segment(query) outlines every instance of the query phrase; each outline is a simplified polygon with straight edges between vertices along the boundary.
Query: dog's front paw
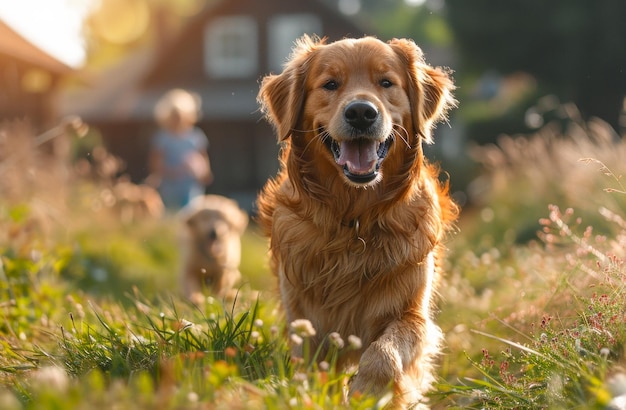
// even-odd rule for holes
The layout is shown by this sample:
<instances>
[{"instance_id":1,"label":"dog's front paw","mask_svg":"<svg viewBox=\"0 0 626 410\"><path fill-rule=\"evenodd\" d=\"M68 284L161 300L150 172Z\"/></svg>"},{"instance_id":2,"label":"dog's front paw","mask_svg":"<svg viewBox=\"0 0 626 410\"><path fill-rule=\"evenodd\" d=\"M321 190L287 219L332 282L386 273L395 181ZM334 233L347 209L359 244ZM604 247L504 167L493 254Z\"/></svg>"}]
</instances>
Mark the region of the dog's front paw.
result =
<instances>
[{"instance_id":1,"label":"dog's front paw","mask_svg":"<svg viewBox=\"0 0 626 410\"><path fill-rule=\"evenodd\" d=\"M351 396L357 393L372 395L380 397L386 392L391 391L391 384L400 377L402 370L402 364L400 356L394 349L385 349L383 345L379 342L375 342L364 352L360 359L358 371L351 380L350 391Z\"/></svg>"},{"instance_id":2,"label":"dog's front paw","mask_svg":"<svg viewBox=\"0 0 626 410\"><path fill-rule=\"evenodd\" d=\"M351 380L349 392L350 396L354 397L360 394L371 395L384 400L386 396L390 401L384 406L385 408L402 409L406 408L427 409L428 407L423 401L423 395L417 375L407 373L399 351L389 343L380 340L371 344L361 357L358 370Z\"/></svg>"}]
</instances>

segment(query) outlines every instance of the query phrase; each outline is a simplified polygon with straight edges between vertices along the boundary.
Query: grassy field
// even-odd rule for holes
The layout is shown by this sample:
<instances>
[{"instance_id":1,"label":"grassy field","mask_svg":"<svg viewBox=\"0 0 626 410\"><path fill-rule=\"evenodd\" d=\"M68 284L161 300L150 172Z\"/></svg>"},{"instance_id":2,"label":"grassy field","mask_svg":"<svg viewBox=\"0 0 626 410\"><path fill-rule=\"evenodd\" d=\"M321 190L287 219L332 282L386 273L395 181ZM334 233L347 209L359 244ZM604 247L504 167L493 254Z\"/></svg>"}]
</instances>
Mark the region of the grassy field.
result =
<instances>
[{"instance_id":1,"label":"grassy field","mask_svg":"<svg viewBox=\"0 0 626 410\"><path fill-rule=\"evenodd\" d=\"M101 205L110 180L58 179L54 189L25 177L3 185L0 203L0 409L188 409L381 408L388 398L352 397L349 403L342 403L342 383L348 375L335 370L335 357L359 342L347 334L334 341L335 349L315 362L291 360L285 333L288 328L277 302L274 279L267 266L266 243L253 224L244 237L242 270L245 280L236 299L223 301L208 296L192 303L177 295L177 226L174 218L122 220L114 208ZM573 122L564 130L549 125L535 135L523 138L504 137L498 145L479 149L472 153L485 169L470 189L474 206L465 209L457 232L448 238L449 251L438 316L446 340L438 371L439 380L429 400L433 408L519 409L626 408L626 372L624 368L624 342L626 338L626 190L622 182L626 144L601 122ZM16 162L0 158L0 171L8 176ZM296 329L296 341L307 344L307 329ZM70 199L59 200L59 191Z\"/></svg>"}]
</instances>

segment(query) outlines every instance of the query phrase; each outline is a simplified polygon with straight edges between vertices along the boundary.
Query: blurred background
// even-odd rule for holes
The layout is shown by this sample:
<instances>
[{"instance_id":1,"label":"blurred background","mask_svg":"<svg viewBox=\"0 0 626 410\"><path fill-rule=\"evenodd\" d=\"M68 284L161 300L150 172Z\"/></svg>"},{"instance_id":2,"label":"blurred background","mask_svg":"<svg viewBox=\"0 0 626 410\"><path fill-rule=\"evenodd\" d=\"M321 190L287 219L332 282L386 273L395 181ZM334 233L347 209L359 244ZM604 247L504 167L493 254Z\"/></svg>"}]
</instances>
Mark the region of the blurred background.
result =
<instances>
[{"instance_id":1,"label":"blurred background","mask_svg":"<svg viewBox=\"0 0 626 410\"><path fill-rule=\"evenodd\" d=\"M571 125L584 127L588 120L600 121L616 143L625 133L626 55L626 3L609 0L510 1L477 0L470 3L458 0L315 0L304 2L285 0L28 0L0 3L0 120L4 131L0 135L0 158L4 172L19 163L16 172L29 173L33 184L50 188L60 181L52 196L58 199L63 183L76 176L105 181L111 194L95 201L101 207L125 201L143 202L143 213L160 213L139 196L149 195L137 188L148 176L148 152L156 127L152 112L159 97L172 88L185 88L202 99L200 126L210 140L209 154L215 179L207 191L236 198L242 207L252 211L256 194L268 178L276 173L278 147L270 127L262 119L255 100L261 77L269 72L279 72L295 39L306 32L335 40L347 36L374 35L385 40L395 37L411 37L422 47L430 64L453 69L459 106L437 130L436 144L427 153L449 173L455 199L467 209L478 203L486 188L481 175L490 158L482 148L492 146L503 135L530 135L549 126L554 135L570 134ZM4 197L25 189L4 181ZM14 153L37 147L37 159Z\"/></svg>"},{"instance_id":2,"label":"blurred background","mask_svg":"<svg viewBox=\"0 0 626 410\"><path fill-rule=\"evenodd\" d=\"M474 378L482 384L463 385L457 405L467 408L609 408L605 383L614 356L618 375L625 369L624 341L624 300L626 233L626 185L621 177L626 171L626 1L618 0L37 0L0 0L0 352L0 403L7 404L3 388L17 379L14 389L20 398L28 395L18 373L45 361L25 357L49 344L66 348L76 328L72 311L89 338L84 361L91 384L90 357L105 349L93 348L91 326L82 321L85 311L99 314L90 302L112 300L146 313L145 300L156 301L152 314L169 310L179 285L181 221L165 209L157 191L148 183L150 146L158 127L152 112L160 97L173 88L185 88L202 100L198 126L208 137L213 180L206 192L235 198L241 207L253 213L256 194L278 169L278 144L270 126L263 120L255 99L263 75L279 72L295 40L305 32L336 40L347 36L410 37L423 48L428 63L452 69L459 106L436 130L434 145L427 147L427 155L440 165L462 210L458 228L446 238L445 282L440 291L443 303L438 319L447 341L439 373L451 385L438 390L444 395L460 392L454 387ZM268 266L267 241L252 221L242 239L243 305L258 298L266 328L278 323L273 303L277 283ZM556 363L512 361L510 344L503 349L503 338L518 341L556 358ZM121 313L120 307L111 306L102 313L112 312L135 339L135 313ZM469 406L503 390L513 388L513 406L495 401ZM491 388L480 365L493 366L505 383ZM527 375L513 383L507 370L509 361ZM206 311L193 308L193 315L180 314L193 321L218 306L207 301ZM163 383L162 393L149 395L157 401L179 389ZM161 333L148 335L150 325L137 328L161 348ZM548 403L524 407L516 401L529 395L529 403ZM85 389L100 398L104 390L89 385ZM136 390L126 396L141 408ZM68 408L67 395L54 408ZM111 338L112 350L121 352L116 341ZM130 380L142 379L132 370Z\"/></svg>"}]
</instances>

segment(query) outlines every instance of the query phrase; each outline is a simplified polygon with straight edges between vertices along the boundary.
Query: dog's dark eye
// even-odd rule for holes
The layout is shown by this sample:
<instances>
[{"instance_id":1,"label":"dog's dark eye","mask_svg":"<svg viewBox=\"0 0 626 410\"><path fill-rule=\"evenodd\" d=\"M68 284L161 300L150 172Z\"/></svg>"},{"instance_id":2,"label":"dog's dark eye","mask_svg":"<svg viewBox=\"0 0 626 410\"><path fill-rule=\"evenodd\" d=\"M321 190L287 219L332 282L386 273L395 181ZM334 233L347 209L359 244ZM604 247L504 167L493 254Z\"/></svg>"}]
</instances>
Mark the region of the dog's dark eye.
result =
<instances>
[{"instance_id":1,"label":"dog's dark eye","mask_svg":"<svg viewBox=\"0 0 626 410\"><path fill-rule=\"evenodd\" d=\"M380 81L380 85L384 88L389 88L393 86L393 84L390 80L386 79L384 79Z\"/></svg>"},{"instance_id":2,"label":"dog's dark eye","mask_svg":"<svg viewBox=\"0 0 626 410\"><path fill-rule=\"evenodd\" d=\"M339 86L339 84L334 80L329 80L322 86L327 90L337 90Z\"/></svg>"}]
</instances>

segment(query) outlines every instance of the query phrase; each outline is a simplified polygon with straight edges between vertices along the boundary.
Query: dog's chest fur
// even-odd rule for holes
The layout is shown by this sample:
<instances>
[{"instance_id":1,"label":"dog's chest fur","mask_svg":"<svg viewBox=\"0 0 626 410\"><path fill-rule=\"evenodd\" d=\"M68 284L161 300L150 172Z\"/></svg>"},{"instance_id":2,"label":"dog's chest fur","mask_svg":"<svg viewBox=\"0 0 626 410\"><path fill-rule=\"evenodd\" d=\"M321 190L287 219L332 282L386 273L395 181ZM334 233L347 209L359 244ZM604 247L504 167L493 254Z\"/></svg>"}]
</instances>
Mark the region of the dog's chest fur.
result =
<instances>
[{"instance_id":1,"label":"dog's chest fur","mask_svg":"<svg viewBox=\"0 0 626 410\"><path fill-rule=\"evenodd\" d=\"M299 306L300 312L288 312L295 316L309 318L318 331L318 337L322 338L330 332L339 332L344 338L352 334L359 336L366 344L375 339L388 323L398 318L408 309L418 309L428 313L429 295L423 296L432 289L439 231L436 200L424 186L418 188L408 201L395 207L382 208L374 206L362 218L345 221L337 219L337 210L325 205L316 204L316 213L306 216L306 207L301 201L296 208L289 200L281 201L282 195L276 195L271 220L260 221L270 224L272 235L271 249L279 277L283 302L290 306ZM282 193L291 191L290 187L283 186ZM374 327L371 318L376 318Z\"/></svg>"}]
</instances>

